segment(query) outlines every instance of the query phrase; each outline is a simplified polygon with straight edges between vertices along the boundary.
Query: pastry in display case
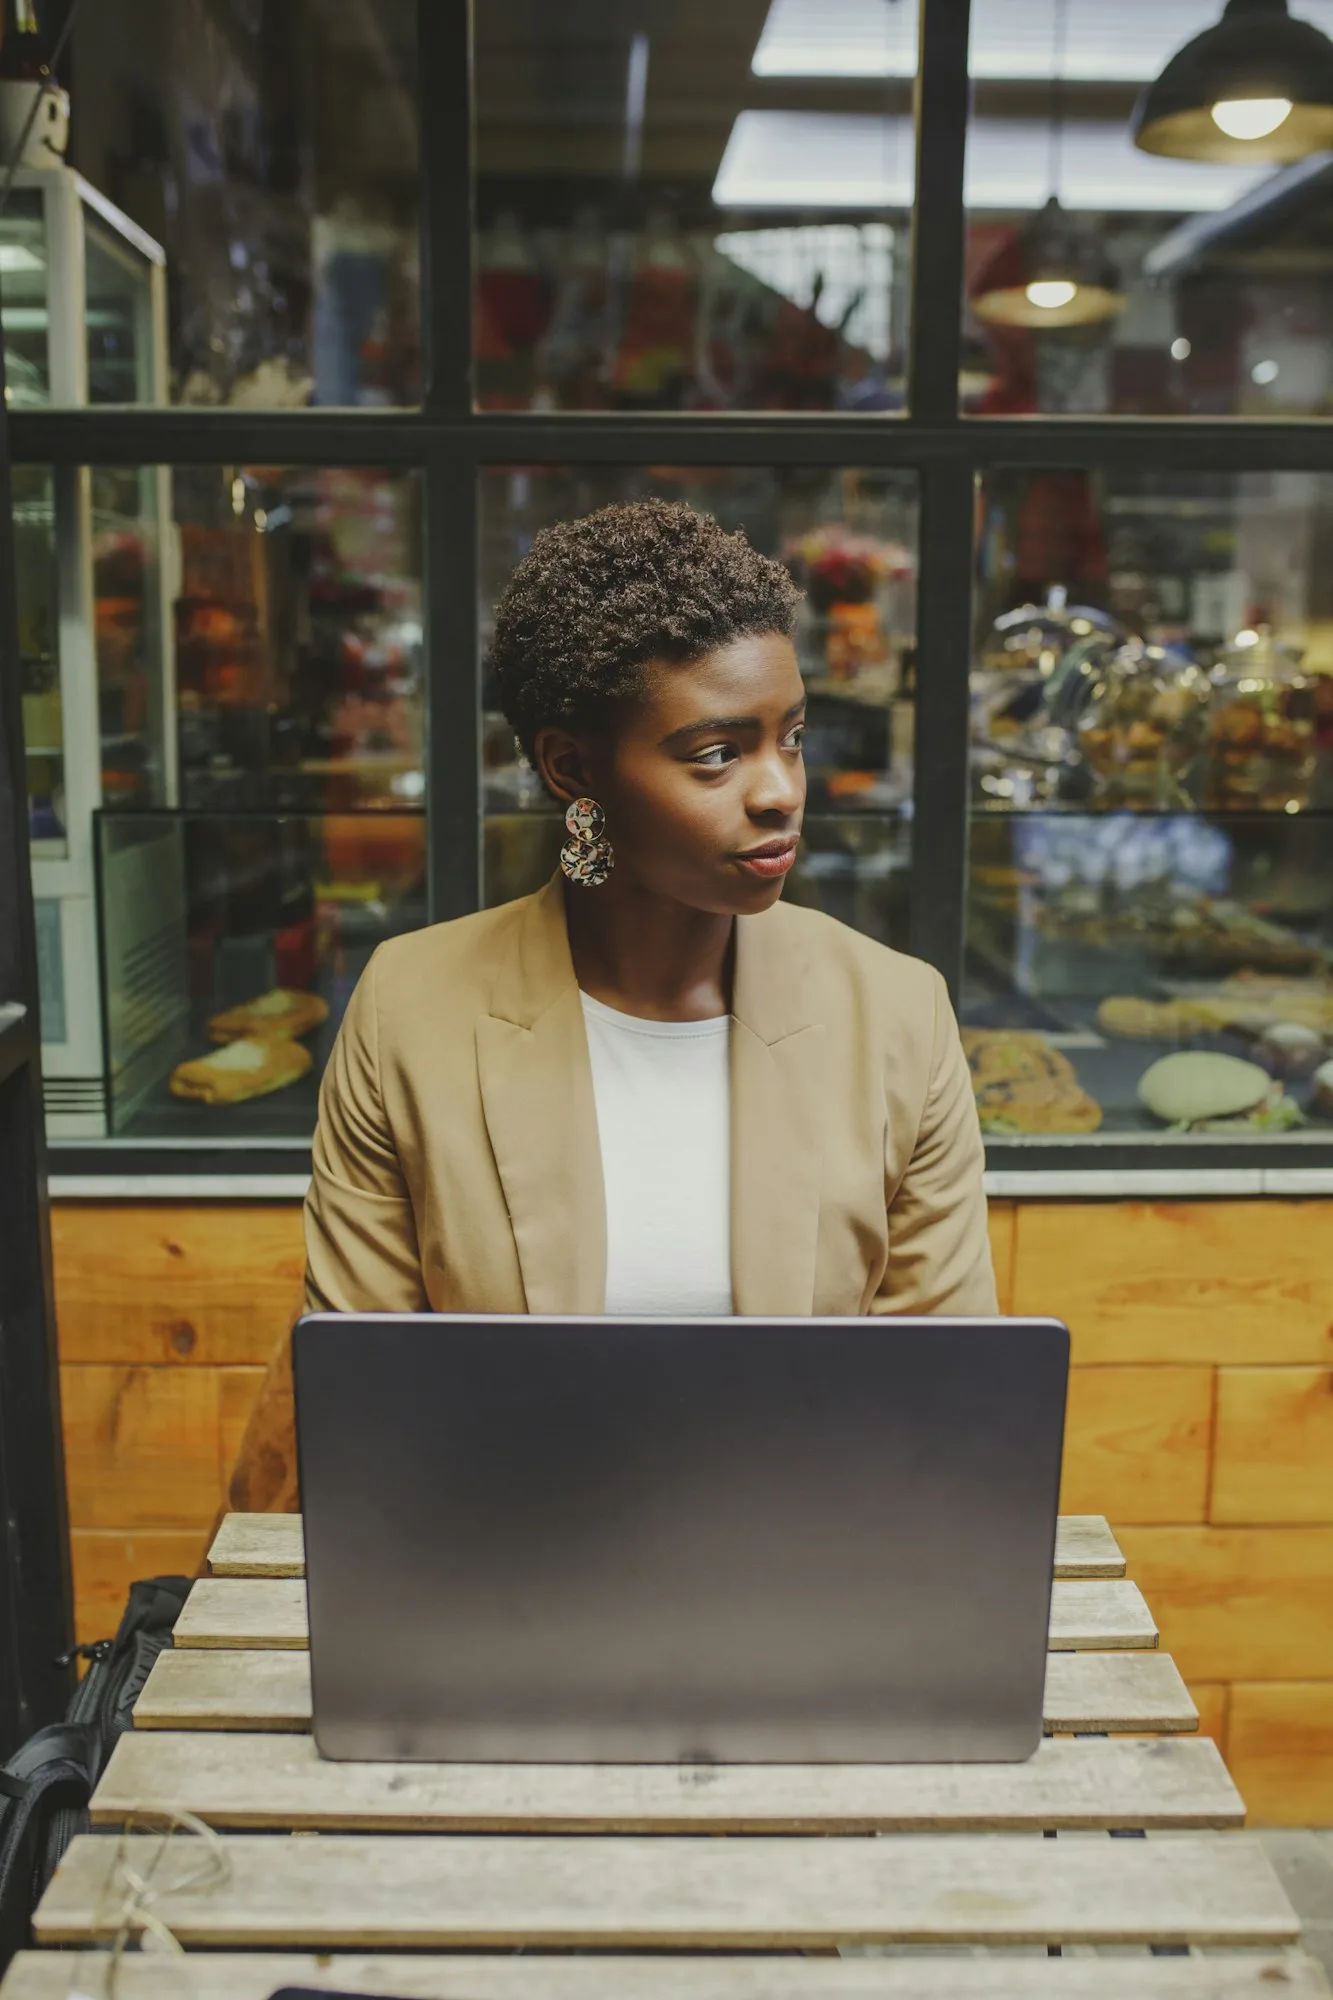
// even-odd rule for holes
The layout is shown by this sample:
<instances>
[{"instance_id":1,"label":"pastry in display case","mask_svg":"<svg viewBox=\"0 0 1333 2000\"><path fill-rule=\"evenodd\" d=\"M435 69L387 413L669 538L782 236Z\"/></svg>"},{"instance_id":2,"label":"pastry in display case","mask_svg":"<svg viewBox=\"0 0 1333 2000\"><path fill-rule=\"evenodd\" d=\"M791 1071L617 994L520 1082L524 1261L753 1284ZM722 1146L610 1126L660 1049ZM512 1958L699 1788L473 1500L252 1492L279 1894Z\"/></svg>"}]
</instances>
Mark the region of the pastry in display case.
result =
<instances>
[{"instance_id":1,"label":"pastry in display case","mask_svg":"<svg viewBox=\"0 0 1333 2000\"><path fill-rule=\"evenodd\" d=\"M1309 805L1317 747L1318 696L1316 678L1302 672L1300 651L1279 641L1265 626L1237 634L1215 671L1202 785L1202 803L1210 810L1298 811Z\"/></svg>"},{"instance_id":2,"label":"pastry in display case","mask_svg":"<svg viewBox=\"0 0 1333 2000\"><path fill-rule=\"evenodd\" d=\"M1037 932L1056 943L1093 947L1112 956L1125 954L1148 959L1170 973L1205 978L1243 967L1289 972L1304 972L1329 962L1327 950L1231 899L1191 893L1166 881L1140 883L1122 893L1090 894L1085 884L1068 884L1037 900L1032 913Z\"/></svg>"},{"instance_id":3,"label":"pastry in display case","mask_svg":"<svg viewBox=\"0 0 1333 2000\"><path fill-rule=\"evenodd\" d=\"M1183 1051L1159 1058L1141 1077L1136 1091L1140 1102L1157 1120L1177 1131L1222 1134L1289 1130L1303 1122L1300 1107L1286 1092L1281 1081L1260 1065L1221 1052Z\"/></svg>"},{"instance_id":4,"label":"pastry in display case","mask_svg":"<svg viewBox=\"0 0 1333 2000\"><path fill-rule=\"evenodd\" d=\"M173 1096L214 1107L236 1104L281 1090L310 1072L313 1059L307 1050L291 1040L276 1038L237 1038L206 1056L179 1063L173 1070L168 1083Z\"/></svg>"},{"instance_id":5,"label":"pastry in display case","mask_svg":"<svg viewBox=\"0 0 1333 2000\"><path fill-rule=\"evenodd\" d=\"M227 1009L209 1018L207 1025L209 1035L215 1042L224 1043L253 1036L287 1039L305 1035L328 1020L329 1006L319 995L287 988L274 988L252 1000Z\"/></svg>"},{"instance_id":6,"label":"pastry in display case","mask_svg":"<svg viewBox=\"0 0 1333 2000\"><path fill-rule=\"evenodd\" d=\"M1006 1030L998 1032L965 1027L961 1032L964 1051L968 1060L981 1129L991 1135L1089 1134L1102 1124L1101 1106L1082 1088L1070 1059L1038 1034Z\"/></svg>"}]
</instances>

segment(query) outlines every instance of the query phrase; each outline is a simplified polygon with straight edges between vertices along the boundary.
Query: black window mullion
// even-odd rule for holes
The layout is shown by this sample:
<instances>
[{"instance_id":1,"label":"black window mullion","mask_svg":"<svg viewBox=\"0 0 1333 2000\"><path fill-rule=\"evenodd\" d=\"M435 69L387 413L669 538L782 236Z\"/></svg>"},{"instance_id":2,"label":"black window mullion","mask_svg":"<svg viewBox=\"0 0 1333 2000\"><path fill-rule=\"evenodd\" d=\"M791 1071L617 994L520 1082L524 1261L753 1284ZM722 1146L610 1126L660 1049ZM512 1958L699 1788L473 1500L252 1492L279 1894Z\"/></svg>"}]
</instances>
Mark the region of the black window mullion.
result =
<instances>
[{"instance_id":1,"label":"black window mullion","mask_svg":"<svg viewBox=\"0 0 1333 2000\"><path fill-rule=\"evenodd\" d=\"M912 421L947 424L957 420L965 238L964 167L969 101L968 59L970 0L922 0L915 99L916 156L912 245L911 320L908 378L908 405Z\"/></svg>"},{"instance_id":2,"label":"black window mullion","mask_svg":"<svg viewBox=\"0 0 1333 2000\"><path fill-rule=\"evenodd\" d=\"M97 408L78 410L24 410L9 413L12 461L42 465L242 464L412 467L440 448L475 465L527 463L770 465L938 464L1056 466L1093 470L1153 468L1214 472L1328 471L1333 468L1333 422L1172 419L970 419L942 423L842 415L792 418L544 416L450 416L413 410L267 412L168 408Z\"/></svg>"},{"instance_id":3,"label":"black window mullion","mask_svg":"<svg viewBox=\"0 0 1333 2000\"><path fill-rule=\"evenodd\" d=\"M428 855L428 911L433 922L468 914L479 906L481 890L480 703L477 620L478 532L475 470L469 459L440 444L431 450L425 477L423 553L427 721L426 752Z\"/></svg>"},{"instance_id":4,"label":"black window mullion","mask_svg":"<svg viewBox=\"0 0 1333 2000\"><path fill-rule=\"evenodd\" d=\"M473 225L471 8L468 0L417 0L418 88L422 246L422 332L425 367L424 408L434 416L466 420L472 415L472 281Z\"/></svg>"},{"instance_id":5,"label":"black window mullion","mask_svg":"<svg viewBox=\"0 0 1333 2000\"><path fill-rule=\"evenodd\" d=\"M956 1001L961 988L965 915L968 796L968 733L975 475L967 462L928 464L921 471L912 874L909 933L911 950L941 970Z\"/></svg>"}]
</instances>

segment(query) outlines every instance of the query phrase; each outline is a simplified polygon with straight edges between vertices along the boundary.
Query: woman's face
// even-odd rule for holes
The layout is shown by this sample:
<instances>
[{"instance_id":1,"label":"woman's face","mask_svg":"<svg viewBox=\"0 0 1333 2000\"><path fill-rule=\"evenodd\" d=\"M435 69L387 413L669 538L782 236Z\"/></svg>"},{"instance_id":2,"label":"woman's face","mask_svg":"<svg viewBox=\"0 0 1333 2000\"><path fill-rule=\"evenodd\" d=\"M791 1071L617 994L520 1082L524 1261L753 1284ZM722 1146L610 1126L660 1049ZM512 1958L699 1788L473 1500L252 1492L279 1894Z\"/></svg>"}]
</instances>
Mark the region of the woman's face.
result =
<instances>
[{"instance_id":1,"label":"woman's face","mask_svg":"<svg viewBox=\"0 0 1333 2000\"><path fill-rule=\"evenodd\" d=\"M548 783L567 799L587 793L602 805L616 861L611 883L633 887L692 909L725 916L763 911L777 901L795 856L807 788L801 748L806 699L793 645L785 636L770 634L741 637L689 664L664 663L648 669L643 697L626 708L606 734L579 737L557 729L540 732L536 751Z\"/></svg>"}]
</instances>

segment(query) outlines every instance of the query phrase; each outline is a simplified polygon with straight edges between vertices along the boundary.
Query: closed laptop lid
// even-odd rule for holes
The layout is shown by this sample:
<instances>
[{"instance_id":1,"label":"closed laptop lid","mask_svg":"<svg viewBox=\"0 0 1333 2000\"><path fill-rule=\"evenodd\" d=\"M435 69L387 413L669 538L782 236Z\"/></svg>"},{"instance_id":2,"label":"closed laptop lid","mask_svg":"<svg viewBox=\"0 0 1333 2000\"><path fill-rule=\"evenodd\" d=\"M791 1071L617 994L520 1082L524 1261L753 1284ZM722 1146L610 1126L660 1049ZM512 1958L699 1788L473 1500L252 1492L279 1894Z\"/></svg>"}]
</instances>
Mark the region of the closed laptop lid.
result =
<instances>
[{"instance_id":1,"label":"closed laptop lid","mask_svg":"<svg viewBox=\"0 0 1333 2000\"><path fill-rule=\"evenodd\" d=\"M309 1315L294 1334L316 1738L326 1756L494 1761L992 1761L1029 1755L1040 1735L1068 1351L1066 1329L1050 1320L643 1321Z\"/></svg>"}]
</instances>

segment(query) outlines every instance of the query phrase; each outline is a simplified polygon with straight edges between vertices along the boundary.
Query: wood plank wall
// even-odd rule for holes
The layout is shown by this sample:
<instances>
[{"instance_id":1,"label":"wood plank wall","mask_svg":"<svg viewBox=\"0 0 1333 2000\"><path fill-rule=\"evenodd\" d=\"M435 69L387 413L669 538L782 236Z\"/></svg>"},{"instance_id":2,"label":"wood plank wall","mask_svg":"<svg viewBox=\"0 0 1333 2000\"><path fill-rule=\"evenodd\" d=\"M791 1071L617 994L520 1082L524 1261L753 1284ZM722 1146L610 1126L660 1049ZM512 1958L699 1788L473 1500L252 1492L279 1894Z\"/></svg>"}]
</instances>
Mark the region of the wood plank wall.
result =
<instances>
[{"instance_id":1,"label":"wood plank wall","mask_svg":"<svg viewBox=\"0 0 1333 2000\"><path fill-rule=\"evenodd\" d=\"M1053 1314L1070 1324L1074 1347L1062 1507L1107 1515L1257 1823L1333 1825L1333 1201L992 1204L991 1226L1003 1308ZM130 1580L139 1575L196 1569L265 1363L299 1307L302 1260L297 1206L58 1204L53 1213L57 1306L79 1637L96 1638L113 1629Z\"/></svg>"}]
</instances>

